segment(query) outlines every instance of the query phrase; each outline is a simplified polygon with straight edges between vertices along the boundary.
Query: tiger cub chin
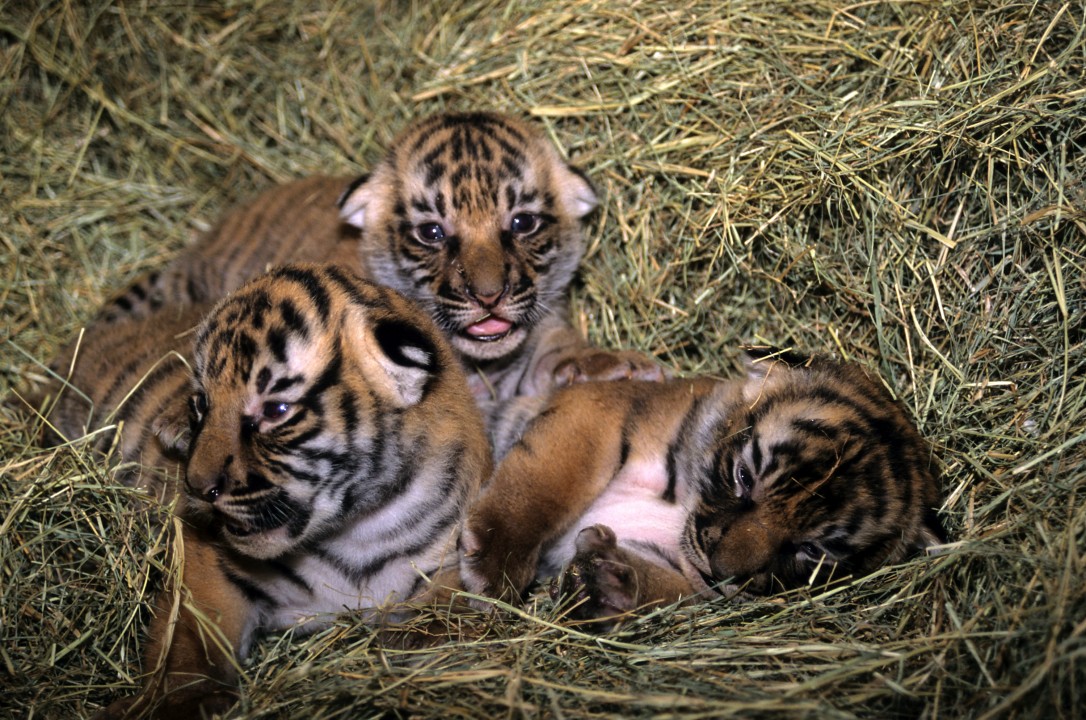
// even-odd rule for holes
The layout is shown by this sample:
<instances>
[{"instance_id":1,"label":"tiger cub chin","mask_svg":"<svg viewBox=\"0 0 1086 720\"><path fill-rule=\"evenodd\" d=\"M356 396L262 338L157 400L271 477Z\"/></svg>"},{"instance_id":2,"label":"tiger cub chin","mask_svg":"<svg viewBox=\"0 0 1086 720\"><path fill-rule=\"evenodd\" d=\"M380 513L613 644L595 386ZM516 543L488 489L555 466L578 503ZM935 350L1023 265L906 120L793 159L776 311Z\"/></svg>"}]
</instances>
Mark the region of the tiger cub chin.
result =
<instances>
[{"instance_id":1,"label":"tiger cub chin","mask_svg":"<svg viewBox=\"0 0 1086 720\"><path fill-rule=\"evenodd\" d=\"M198 311L98 328L78 350L70 383L50 418L59 434L81 434L87 406L75 387L104 412L101 421L122 423L118 459L147 466L141 482L174 492L177 483L162 485L158 478L183 478L183 587L166 589L158 602L144 661L151 679L142 697L117 703L104 714L188 718L219 710L233 701L234 656L244 657L256 632L293 627L314 631L347 607L375 620L386 606L433 591L426 581L457 583L457 541L465 507L490 469L490 448L480 416L453 352L428 316L392 290L368 283L336 266L287 265L249 283L220 302L192 334ZM159 438L154 419L191 414L191 429L182 437Z\"/></svg>"},{"instance_id":2,"label":"tiger cub chin","mask_svg":"<svg viewBox=\"0 0 1086 720\"><path fill-rule=\"evenodd\" d=\"M859 367L823 358L748 360L749 377L730 381L702 379L580 385L558 391L549 398L517 400L493 428L498 454L506 453L469 516L462 541L461 580L478 594L519 599L533 581L561 574L560 590L577 600L572 617L608 622L639 607L716 594L761 594L863 574L946 540L935 507L941 502L936 460L899 404Z\"/></svg>"},{"instance_id":3,"label":"tiger cub chin","mask_svg":"<svg viewBox=\"0 0 1086 720\"><path fill-rule=\"evenodd\" d=\"M367 177L355 178L313 177L277 187L236 208L164 270L142 278L109 304L101 316L103 321L142 316L158 308L214 301L268 267L291 261L337 262L424 305L469 369L474 392L481 400L530 394L571 381L633 377L658 380L663 374L657 364L637 353L605 351L589 347L567 321L567 289L585 251L584 219L597 205L597 195L584 175L567 164L539 128L503 115L481 112L436 114L410 125L393 141L386 156Z\"/></svg>"}]
</instances>

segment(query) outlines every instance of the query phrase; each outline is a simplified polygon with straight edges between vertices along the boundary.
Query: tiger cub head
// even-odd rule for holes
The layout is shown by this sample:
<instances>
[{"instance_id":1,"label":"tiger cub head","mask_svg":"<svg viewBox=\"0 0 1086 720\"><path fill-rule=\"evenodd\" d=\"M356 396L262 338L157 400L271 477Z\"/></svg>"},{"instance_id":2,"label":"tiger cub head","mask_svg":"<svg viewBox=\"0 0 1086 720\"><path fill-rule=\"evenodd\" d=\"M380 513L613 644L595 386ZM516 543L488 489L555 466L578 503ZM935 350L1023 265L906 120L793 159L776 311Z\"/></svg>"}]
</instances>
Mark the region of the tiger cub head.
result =
<instances>
[{"instance_id":1,"label":"tiger cub head","mask_svg":"<svg viewBox=\"0 0 1086 720\"><path fill-rule=\"evenodd\" d=\"M344 221L363 230L363 261L373 277L424 304L461 354L476 362L506 358L523 344L535 324L563 302L563 292L570 282L585 250L583 220L597 205L596 193L584 175L567 164L540 130L502 114L482 113L438 114L408 126L373 172L347 189L339 202Z\"/></svg>"},{"instance_id":2,"label":"tiger cub head","mask_svg":"<svg viewBox=\"0 0 1086 720\"><path fill-rule=\"evenodd\" d=\"M461 370L430 318L395 292L366 282L334 266L286 265L254 280L219 303L198 329L194 345L194 390L191 401L192 435L186 473L187 513L221 532L222 542L243 555L263 559L279 557L343 526L346 520L379 510L409 485L418 466L445 441L456 447L457 461L444 461L449 496L467 491L456 475L473 457L481 474L489 464L489 446Z\"/></svg>"},{"instance_id":3,"label":"tiger cub head","mask_svg":"<svg viewBox=\"0 0 1086 720\"><path fill-rule=\"evenodd\" d=\"M818 584L847 576L861 576L917 550L946 542L946 534L934 509L941 501L936 460L900 405L860 367L827 359L778 354L748 363L749 373L737 403L720 405L701 425L699 443L708 450L696 455L688 471L700 486L695 505L687 519L681 541L686 557L709 586L728 580L722 591L766 594L807 584Z\"/></svg>"}]
</instances>

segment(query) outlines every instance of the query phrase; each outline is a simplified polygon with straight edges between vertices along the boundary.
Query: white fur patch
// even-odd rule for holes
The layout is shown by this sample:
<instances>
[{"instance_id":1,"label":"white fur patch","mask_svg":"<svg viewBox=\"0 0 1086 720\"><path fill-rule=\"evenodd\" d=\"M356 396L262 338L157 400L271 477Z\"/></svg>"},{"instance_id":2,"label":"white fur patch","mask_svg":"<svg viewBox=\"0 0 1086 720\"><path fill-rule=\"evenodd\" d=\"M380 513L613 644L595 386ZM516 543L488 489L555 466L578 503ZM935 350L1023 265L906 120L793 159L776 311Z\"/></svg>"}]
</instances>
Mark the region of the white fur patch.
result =
<instances>
[{"instance_id":1,"label":"white fur patch","mask_svg":"<svg viewBox=\"0 0 1086 720\"><path fill-rule=\"evenodd\" d=\"M575 552L575 539L580 530L596 524L608 525L615 532L620 545L634 541L654 544L673 554L678 555L679 542L687 513L681 502L670 502L662 499L667 487L667 472L662 458L648 460L636 460L629 462L585 512L553 546L548 549L537 574L540 579L553 575L572 559Z\"/></svg>"}]
</instances>

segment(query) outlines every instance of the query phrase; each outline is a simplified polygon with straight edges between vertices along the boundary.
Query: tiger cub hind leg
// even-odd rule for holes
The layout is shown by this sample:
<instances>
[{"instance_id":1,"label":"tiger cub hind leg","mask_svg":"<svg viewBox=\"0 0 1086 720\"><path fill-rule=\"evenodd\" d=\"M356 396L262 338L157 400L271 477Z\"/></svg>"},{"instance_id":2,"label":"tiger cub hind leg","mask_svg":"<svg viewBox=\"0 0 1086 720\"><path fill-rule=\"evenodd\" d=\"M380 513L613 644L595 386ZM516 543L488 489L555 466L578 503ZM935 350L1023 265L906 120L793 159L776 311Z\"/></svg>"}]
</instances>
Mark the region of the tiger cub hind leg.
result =
<instances>
[{"instance_id":1,"label":"tiger cub hind leg","mask_svg":"<svg viewBox=\"0 0 1086 720\"><path fill-rule=\"evenodd\" d=\"M142 694L116 700L95 716L97 720L119 720L123 718L154 718L158 720L185 720L225 713L237 700L237 662L232 651L240 650L258 616L258 609L240 588L230 579L213 537L188 524L180 524L181 530L176 547L180 549L184 559L181 575L158 595L144 654L148 677Z\"/></svg>"}]
</instances>

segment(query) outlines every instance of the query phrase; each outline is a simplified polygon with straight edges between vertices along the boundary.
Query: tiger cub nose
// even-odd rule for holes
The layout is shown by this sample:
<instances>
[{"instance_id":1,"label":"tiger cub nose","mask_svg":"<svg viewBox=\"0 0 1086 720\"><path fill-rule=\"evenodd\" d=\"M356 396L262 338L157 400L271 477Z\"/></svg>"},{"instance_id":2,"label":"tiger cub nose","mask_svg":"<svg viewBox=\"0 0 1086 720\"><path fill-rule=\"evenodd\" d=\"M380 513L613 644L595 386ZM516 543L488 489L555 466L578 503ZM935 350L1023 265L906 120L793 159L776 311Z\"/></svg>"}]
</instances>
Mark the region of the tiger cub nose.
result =
<instances>
[{"instance_id":1,"label":"tiger cub nose","mask_svg":"<svg viewBox=\"0 0 1086 720\"><path fill-rule=\"evenodd\" d=\"M208 502L213 503L223 495L227 483L225 475L219 474L208 480L202 480L194 478L190 475L186 477L186 486L191 494Z\"/></svg>"},{"instance_id":2,"label":"tiger cub nose","mask_svg":"<svg viewBox=\"0 0 1086 720\"><path fill-rule=\"evenodd\" d=\"M504 296L508 290L508 285L507 283L495 292L488 292L469 286L467 290L470 297L485 309L490 309L496 306Z\"/></svg>"}]
</instances>

